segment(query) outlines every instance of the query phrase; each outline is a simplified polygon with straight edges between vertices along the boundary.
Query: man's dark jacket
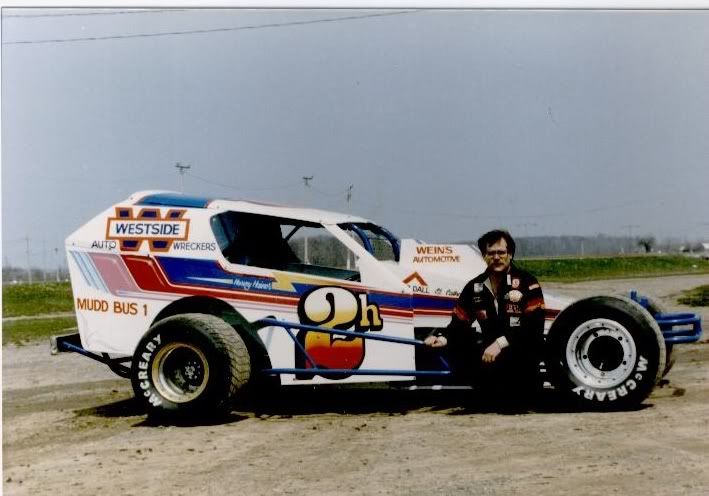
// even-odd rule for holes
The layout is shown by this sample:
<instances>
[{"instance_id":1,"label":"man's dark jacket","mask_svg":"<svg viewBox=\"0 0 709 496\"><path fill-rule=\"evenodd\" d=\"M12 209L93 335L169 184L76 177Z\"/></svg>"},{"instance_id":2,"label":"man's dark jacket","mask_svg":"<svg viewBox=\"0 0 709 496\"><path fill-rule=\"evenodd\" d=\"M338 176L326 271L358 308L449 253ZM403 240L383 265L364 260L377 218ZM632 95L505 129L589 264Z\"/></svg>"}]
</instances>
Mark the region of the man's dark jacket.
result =
<instances>
[{"instance_id":1,"label":"man's dark jacket","mask_svg":"<svg viewBox=\"0 0 709 496\"><path fill-rule=\"evenodd\" d=\"M502 335L509 345L509 350L522 351L531 354L536 350L527 347L536 347L542 339L545 315L543 294L540 285L534 276L511 265L503 285L499 290L497 301L492 292L488 271L471 280L463 289L453 310L452 318L447 328L439 330L439 334L454 340L462 333L469 333L472 324L477 321L482 332L482 350Z\"/></svg>"}]
</instances>

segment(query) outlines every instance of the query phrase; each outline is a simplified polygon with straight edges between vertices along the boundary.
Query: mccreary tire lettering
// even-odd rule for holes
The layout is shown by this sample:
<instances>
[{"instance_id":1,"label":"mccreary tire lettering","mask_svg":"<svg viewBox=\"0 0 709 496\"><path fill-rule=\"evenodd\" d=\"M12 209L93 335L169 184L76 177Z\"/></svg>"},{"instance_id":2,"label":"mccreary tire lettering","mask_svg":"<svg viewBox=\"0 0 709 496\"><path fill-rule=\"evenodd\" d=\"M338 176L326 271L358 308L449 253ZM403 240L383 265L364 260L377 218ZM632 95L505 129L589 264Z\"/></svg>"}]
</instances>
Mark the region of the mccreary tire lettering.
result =
<instances>
[{"instance_id":1,"label":"mccreary tire lettering","mask_svg":"<svg viewBox=\"0 0 709 496\"><path fill-rule=\"evenodd\" d=\"M647 371L647 367L648 361L643 356L639 356L638 362L635 370L635 374L630 378L626 380L624 384L610 391L599 391L587 390L582 386L578 386L572 390L579 396L583 395L584 398L590 400L604 401L606 398L610 401L614 401L628 394L628 390L634 390L637 386L637 382L641 382L643 380L643 376L640 372Z\"/></svg>"},{"instance_id":2,"label":"mccreary tire lettering","mask_svg":"<svg viewBox=\"0 0 709 496\"><path fill-rule=\"evenodd\" d=\"M154 338L145 345L144 350L140 357L144 360L138 362L138 369L139 367L138 378L141 380L140 385L144 395L153 406L158 406L163 402L155 393L151 391L151 386L148 380L148 368L150 359L157 346L161 344L161 338L159 333Z\"/></svg>"}]
</instances>

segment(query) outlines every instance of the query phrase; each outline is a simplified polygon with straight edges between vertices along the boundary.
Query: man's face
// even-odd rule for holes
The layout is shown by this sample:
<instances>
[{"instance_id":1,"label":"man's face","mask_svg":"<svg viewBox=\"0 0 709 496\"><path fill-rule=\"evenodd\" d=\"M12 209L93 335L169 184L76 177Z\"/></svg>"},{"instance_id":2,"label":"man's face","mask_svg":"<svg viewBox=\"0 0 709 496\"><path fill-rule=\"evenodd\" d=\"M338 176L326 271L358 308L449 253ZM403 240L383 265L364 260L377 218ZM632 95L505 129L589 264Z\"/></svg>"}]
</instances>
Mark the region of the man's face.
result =
<instances>
[{"instance_id":1,"label":"man's face","mask_svg":"<svg viewBox=\"0 0 709 496\"><path fill-rule=\"evenodd\" d=\"M507 244L504 238L486 246L486 251L484 257L489 269L494 272L501 273L507 272L511 263L512 259L507 250Z\"/></svg>"}]
</instances>

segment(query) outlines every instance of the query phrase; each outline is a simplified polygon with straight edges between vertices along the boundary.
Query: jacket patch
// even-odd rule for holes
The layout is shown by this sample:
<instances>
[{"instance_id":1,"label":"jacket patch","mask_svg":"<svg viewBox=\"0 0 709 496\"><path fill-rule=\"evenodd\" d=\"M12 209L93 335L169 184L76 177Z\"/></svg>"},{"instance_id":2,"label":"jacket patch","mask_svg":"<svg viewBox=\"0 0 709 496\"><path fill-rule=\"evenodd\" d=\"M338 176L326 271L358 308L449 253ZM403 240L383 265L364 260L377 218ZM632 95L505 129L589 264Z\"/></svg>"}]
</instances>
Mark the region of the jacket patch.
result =
<instances>
[{"instance_id":1,"label":"jacket patch","mask_svg":"<svg viewBox=\"0 0 709 496\"><path fill-rule=\"evenodd\" d=\"M509 302L510 301L514 303L519 302L522 298L523 294L518 290L513 290L508 293Z\"/></svg>"},{"instance_id":2,"label":"jacket patch","mask_svg":"<svg viewBox=\"0 0 709 496\"><path fill-rule=\"evenodd\" d=\"M522 312L520 306L516 304L510 303L509 302L506 306L506 313L511 314L515 314L520 315Z\"/></svg>"}]
</instances>

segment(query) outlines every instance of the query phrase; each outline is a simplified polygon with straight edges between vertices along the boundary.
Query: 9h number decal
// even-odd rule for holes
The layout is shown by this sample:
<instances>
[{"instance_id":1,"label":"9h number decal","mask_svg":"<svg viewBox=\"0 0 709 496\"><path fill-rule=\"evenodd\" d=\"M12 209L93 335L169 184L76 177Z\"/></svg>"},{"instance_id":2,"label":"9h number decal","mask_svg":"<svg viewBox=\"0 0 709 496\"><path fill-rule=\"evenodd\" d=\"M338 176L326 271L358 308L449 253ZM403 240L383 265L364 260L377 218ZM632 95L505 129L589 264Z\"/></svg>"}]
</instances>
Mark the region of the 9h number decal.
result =
<instances>
[{"instance_id":1,"label":"9h number decal","mask_svg":"<svg viewBox=\"0 0 709 496\"><path fill-rule=\"evenodd\" d=\"M316 288L305 293L299 302L298 309L299 320L303 324L341 330L353 330L357 332L379 331L384 327L378 305L370 302L367 294L357 294L345 288L325 286ZM338 336L326 333L301 330L297 335L306 352L316 363L310 364L296 349L296 363L299 368L310 368L314 366L331 369L357 369L363 361L365 354L365 339L348 336Z\"/></svg>"}]
</instances>

